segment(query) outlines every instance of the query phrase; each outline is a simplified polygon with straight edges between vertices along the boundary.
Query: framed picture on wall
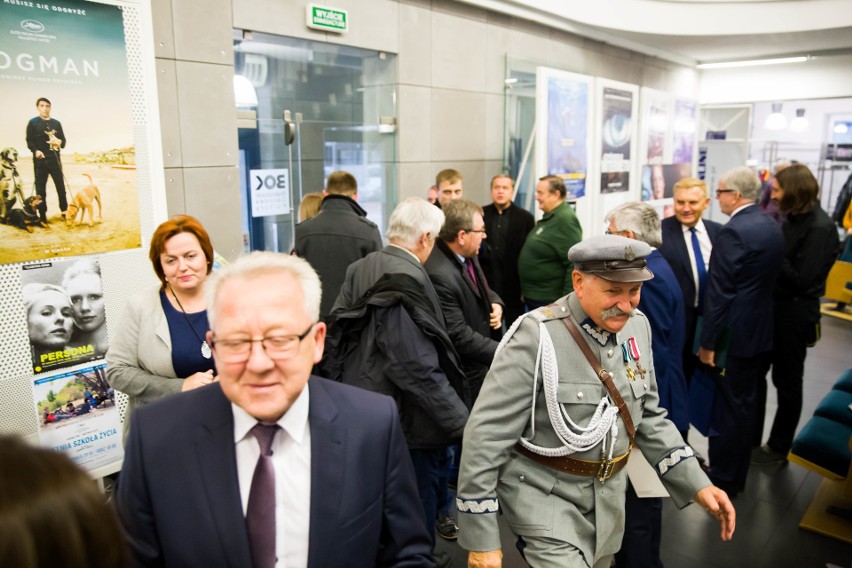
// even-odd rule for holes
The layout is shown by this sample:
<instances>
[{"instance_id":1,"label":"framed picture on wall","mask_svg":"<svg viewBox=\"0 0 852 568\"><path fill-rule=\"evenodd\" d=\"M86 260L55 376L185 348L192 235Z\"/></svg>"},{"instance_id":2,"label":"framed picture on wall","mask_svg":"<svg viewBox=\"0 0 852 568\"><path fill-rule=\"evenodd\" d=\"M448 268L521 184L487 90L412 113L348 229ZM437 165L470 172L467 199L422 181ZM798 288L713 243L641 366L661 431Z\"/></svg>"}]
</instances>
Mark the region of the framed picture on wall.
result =
<instances>
[{"instance_id":1,"label":"framed picture on wall","mask_svg":"<svg viewBox=\"0 0 852 568\"><path fill-rule=\"evenodd\" d=\"M608 194L629 192L633 179L633 172L638 143L637 137L638 109L638 86L601 79L597 79L597 91L599 115L596 124L599 129L598 139L600 162L600 194Z\"/></svg>"}]
</instances>

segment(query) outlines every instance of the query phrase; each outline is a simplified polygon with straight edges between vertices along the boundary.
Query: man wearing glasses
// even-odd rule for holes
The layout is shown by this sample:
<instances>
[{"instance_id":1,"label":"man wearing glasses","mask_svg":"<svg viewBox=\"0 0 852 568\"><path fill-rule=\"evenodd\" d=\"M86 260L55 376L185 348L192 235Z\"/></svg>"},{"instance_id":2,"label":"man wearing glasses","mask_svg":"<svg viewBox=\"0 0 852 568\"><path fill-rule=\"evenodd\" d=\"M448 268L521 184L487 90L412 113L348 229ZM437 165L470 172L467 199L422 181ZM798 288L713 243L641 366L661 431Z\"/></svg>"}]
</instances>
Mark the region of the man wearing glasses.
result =
<instances>
[{"instance_id":1,"label":"man wearing glasses","mask_svg":"<svg viewBox=\"0 0 852 568\"><path fill-rule=\"evenodd\" d=\"M321 288L317 275L305 260L269 252L256 252L220 270L206 292L211 331L207 335L219 372L217 383L140 408L133 415L117 497L118 511L133 551L134 565L293 567L311 565L343 566L426 565L431 562L431 543L418 510L416 483L393 399L311 376L311 370L322 354L327 327L318 320Z\"/></svg>"},{"instance_id":2,"label":"man wearing glasses","mask_svg":"<svg viewBox=\"0 0 852 568\"><path fill-rule=\"evenodd\" d=\"M709 267L699 353L700 362L718 370L712 426L719 434L709 438L710 479L733 497L744 488L749 464L756 403L756 385L768 370L773 340L773 289L783 261L784 242L781 230L772 219L760 212L757 202L761 188L757 175L746 166L729 171L721 177L716 194L722 212L731 218L717 234ZM726 355L724 363L719 355Z\"/></svg>"}]
</instances>

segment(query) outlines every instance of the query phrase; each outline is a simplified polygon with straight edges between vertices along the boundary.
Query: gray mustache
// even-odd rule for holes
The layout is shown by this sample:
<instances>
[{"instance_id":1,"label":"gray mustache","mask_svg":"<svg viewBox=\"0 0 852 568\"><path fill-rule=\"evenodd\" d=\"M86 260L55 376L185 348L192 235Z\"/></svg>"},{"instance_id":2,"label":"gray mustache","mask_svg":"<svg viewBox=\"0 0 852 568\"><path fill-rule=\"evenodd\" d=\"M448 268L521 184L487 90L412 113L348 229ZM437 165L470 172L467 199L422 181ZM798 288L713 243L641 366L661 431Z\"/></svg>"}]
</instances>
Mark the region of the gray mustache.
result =
<instances>
[{"instance_id":1,"label":"gray mustache","mask_svg":"<svg viewBox=\"0 0 852 568\"><path fill-rule=\"evenodd\" d=\"M635 309L631 309L628 313L616 307L612 307L601 312L601 318L604 320L624 315L628 315L629 317L633 317L637 311Z\"/></svg>"}]
</instances>

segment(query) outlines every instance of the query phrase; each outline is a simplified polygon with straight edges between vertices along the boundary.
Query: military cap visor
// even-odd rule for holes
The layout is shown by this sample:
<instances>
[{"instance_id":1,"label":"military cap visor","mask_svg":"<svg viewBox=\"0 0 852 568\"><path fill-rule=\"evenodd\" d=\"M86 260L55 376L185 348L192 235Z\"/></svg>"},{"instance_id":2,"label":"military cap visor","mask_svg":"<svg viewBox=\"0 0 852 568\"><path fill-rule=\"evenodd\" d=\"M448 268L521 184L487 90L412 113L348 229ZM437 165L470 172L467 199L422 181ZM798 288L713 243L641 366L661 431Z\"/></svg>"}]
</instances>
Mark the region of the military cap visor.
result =
<instances>
[{"instance_id":1,"label":"military cap visor","mask_svg":"<svg viewBox=\"0 0 852 568\"><path fill-rule=\"evenodd\" d=\"M584 273L594 274L611 281L622 282L641 282L649 280L654 277L653 273L647 268L645 258L651 251L650 246L644 242L616 235L597 235L586 239L572 247L568 253L568 259L572 261L576 269Z\"/></svg>"}]
</instances>

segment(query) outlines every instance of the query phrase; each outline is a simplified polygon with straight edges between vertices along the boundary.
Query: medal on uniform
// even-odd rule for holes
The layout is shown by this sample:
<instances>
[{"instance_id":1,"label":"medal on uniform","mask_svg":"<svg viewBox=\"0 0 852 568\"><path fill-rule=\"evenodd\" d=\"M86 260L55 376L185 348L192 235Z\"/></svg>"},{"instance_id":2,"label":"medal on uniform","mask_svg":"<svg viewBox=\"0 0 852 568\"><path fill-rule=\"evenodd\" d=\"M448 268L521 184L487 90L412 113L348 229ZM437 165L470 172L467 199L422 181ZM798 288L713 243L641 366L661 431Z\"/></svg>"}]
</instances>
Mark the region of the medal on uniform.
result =
<instances>
[{"instance_id":1,"label":"medal on uniform","mask_svg":"<svg viewBox=\"0 0 852 568\"><path fill-rule=\"evenodd\" d=\"M630 365L630 357L629 350L625 342L620 345L622 351L623 361L626 367L626 373L628 378L632 381L634 381L636 376L634 371Z\"/></svg>"},{"instance_id":2,"label":"medal on uniform","mask_svg":"<svg viewBox=\"0 0 852 568\"><path fill-rule=\"evenodd\" d=\"M641 353L639 348L638 343L635 337L630 337L626 343L628 352L631 359L633 359L636 363L637 370L642 380L645 380L645 376L647 372L641 365L640 361Z\"/></svg>"}]
</instances>

